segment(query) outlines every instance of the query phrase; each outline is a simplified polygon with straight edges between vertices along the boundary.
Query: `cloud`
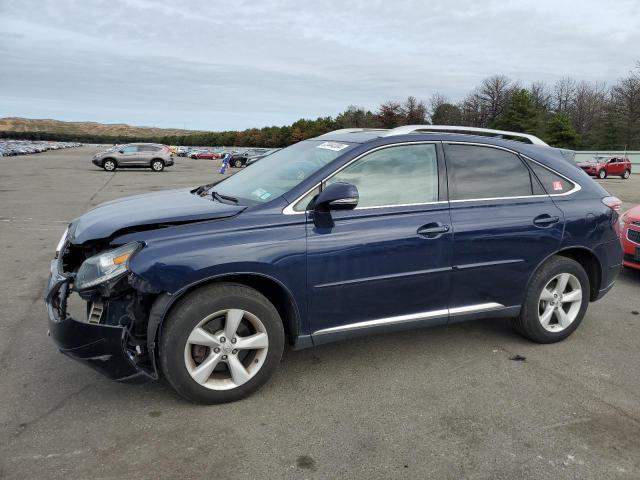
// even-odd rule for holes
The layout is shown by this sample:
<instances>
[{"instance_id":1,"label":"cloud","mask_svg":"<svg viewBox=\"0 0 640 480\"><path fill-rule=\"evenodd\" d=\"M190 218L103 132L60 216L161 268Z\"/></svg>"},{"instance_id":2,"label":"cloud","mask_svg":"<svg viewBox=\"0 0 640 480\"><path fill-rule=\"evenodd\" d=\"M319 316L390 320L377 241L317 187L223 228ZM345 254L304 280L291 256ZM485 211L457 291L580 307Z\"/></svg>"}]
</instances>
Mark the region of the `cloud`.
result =
<instances>
[{"instance_id":1,"label":"cloud","mask_svg":"<svg viewBox=\"0 0 640 480\"><path fill-rule=\"evenodd\" d=\"M487 76L501 72L526 84L538 79L552 82L565 75L611 83L632 68L639 57L635 45L640 44L640 14L634 1L609 2L606 7L594 0L580 2L452 1L359 1L347 3L327 0L314 2L280 1L238 2L149 0L60 2L55 0L1 2L0 11L0 115L43 117L220 130L288 123L298 118L334 115L350 104L373 108L384 100L413 95L427 99L435 90L455 99L463 96Z\"/></svg>"}]
</instances>

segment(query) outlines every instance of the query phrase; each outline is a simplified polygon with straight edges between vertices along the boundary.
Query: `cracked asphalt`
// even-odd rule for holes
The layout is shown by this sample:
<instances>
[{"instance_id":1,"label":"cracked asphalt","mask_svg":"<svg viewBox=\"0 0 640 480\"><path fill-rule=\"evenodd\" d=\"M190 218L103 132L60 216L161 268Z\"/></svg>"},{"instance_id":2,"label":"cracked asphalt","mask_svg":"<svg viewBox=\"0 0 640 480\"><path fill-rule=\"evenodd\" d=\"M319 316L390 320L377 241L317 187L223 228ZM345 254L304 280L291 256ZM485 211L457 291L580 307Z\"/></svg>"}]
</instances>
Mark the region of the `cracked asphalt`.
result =
<instances>
[{"instance_id":1,"label":"cracked asphalt","mask_svg":"<svg viewBox=\"0 0 640 480\"><path fill-rule=\"evenodd\" d=\"M640 478L640 272L624 270L611 294L591 305L581 326L567 341L552 345L534 345L513 332L507 320L490 320L360 339L297 352L287 351L278 372L264 388L247 400L227 405L205 407L186 403L161 382L135 386L116 384L58 353L46 335L46 313L42 300L52 253L66 223L93 205L126 195L206 183L217 177L217 162L182 159L162 173L142 171L103 172L89 162L97 147L81 148L0 160L0 479L209 478L353 478L516 479L536 478L573 479ZM603 182L607 190L625 200L625 208L640 202L640 172L628 181L610 179Z\"/></svg>"}]
</instances>

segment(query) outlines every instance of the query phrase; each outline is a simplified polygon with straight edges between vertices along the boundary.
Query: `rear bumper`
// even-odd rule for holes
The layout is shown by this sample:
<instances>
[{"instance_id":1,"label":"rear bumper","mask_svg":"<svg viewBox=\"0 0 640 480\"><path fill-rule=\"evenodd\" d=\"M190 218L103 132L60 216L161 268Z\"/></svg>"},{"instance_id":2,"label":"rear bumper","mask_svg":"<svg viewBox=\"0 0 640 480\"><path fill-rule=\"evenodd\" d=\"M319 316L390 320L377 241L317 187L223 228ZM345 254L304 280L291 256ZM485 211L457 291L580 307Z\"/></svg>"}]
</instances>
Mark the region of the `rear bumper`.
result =
<instances>
[{"instance_id":1,"label":"rear bumper","mask_svg":"<svg viewBox=\"0 0 640 480\"><path fill-rule=\"evenodd\" d=\"M621 243L619 239L614 239L598 246L594 252L600 261L601 271L600 288L593 301L599 300L610 291L613 287L617 278L621 271L623 263L623 251Z\"/></svg>"},{"instance_id":2,"label":"rear bumper","mask_svg":"<svg viewBox=\"0 0 640 480\"><path fill-rule=\"evenodd\" d=\"M92 324L77 320L67 315L66 308L66 301L69 294L69 288L70 278L60 273L58 261L54 260L51 264L51 270L45 303L47 308L49 334L60 351L64 354L96 370L113 380L124 382L137 383L144 381L149 378L145 372L135 366L133 359L133 353L129 353L125 345L126 328L119 326Z\"/></svg>"}]
</instances>

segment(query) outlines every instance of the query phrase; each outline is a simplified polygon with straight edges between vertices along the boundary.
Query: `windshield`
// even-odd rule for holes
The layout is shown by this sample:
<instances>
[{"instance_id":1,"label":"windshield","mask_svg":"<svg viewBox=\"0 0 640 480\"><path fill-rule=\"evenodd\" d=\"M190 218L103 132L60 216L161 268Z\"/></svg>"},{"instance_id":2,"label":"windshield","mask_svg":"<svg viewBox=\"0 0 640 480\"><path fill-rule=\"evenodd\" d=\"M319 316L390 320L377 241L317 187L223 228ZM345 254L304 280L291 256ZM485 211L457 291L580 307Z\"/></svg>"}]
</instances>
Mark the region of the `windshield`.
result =
<instances>
[{"instance_id":1,"label":"windshield","mask_svg":"<svg viewBox=\"0 0 640 480\"><path fill-rule=\"evenodd\" d=\"M314 140L307 140L298 143L269 155L258 162L215 185L214 190L221 195L237 198L241 204L243 199L255 203L264 203L284 194L337 157L355 146L354 144Z\"/></svg>"}]
</instances>

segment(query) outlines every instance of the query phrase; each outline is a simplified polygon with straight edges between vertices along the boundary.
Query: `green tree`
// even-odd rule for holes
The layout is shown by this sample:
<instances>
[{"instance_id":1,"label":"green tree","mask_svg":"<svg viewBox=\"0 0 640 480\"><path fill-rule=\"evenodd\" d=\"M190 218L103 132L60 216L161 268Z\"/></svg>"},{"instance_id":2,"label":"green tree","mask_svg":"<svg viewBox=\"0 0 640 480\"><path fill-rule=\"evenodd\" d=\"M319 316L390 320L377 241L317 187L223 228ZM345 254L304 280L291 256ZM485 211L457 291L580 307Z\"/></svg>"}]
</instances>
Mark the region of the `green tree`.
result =
<instances>
[{"instance_id":1,"label":"green tree","mask_svg":"<svg viewBox=\"0 0 640 480\"><path fill-rule=\"evenodd\" d=\"M512 131L534 133L539 131L541 118L541 112L537 107L530 93L525 89L520 89L513 92L508 101L504 112L497 117L492 126L496 128Z\"/></svg>"},{"instance_id":2,"label":"green tree","mask_svg":"<svg viewBox=\"0 0 640 480\"><path fill-rule=\"evenodd\" d=\"M551 115L547 123L545 135L545 140L551 145L557 147L574 148L576 142L577 136L576 132L568 116L564 113L556 113Z\"/></svg>"},{"instance_id":3,"label":"green tree","mask_svg":"<svg viewBox=\"0 0 640 480\"><path fill-rule=\"evenodd\" d=\"M436 106L432 114L431 120L434 125L460 125L461 123L462 116L460 108L456 105L446 102Z\"/></svg>"}]
</instances>

